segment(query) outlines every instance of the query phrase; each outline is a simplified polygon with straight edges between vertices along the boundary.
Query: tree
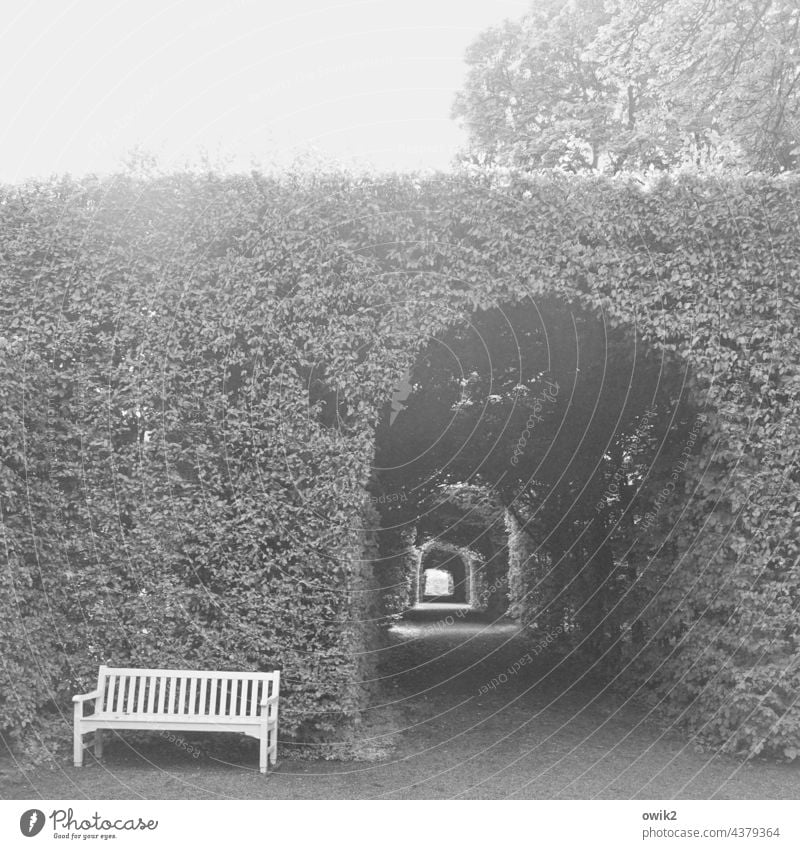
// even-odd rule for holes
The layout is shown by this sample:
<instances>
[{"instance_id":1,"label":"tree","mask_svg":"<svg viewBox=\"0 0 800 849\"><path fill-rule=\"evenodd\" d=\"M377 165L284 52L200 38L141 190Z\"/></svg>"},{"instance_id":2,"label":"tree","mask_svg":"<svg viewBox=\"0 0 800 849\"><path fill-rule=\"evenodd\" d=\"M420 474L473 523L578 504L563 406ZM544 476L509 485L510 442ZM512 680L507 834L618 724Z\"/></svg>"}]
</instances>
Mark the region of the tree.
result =
<instances>
[{"instance_id":1,"label":"tree","mask_svg":"<svg viewBox=\"0 0 800 849\"><path fill-rule=\"evenodd\" d=\"M469 140L468 159L525 168L558 168L568 171L664 170L685 163L732 166L776 172L797 168L800 137L800 44L800 10L794 0L751 0L734 4L712 0L553 0L537 4L521 19L483 33L467 52L468 76L465 88L456 98L452 116L465 122Z\"/></svg>"},{"instance_id":2,"label":"tree","mask_svg":"<svg viewBox=\"0 0 800 849\"><path fill-rule=\"evenodd\" d=\"M608 19L602 0L583 0L578 4L568 4L561 0L547 0L518 21L506 21L502 26L485 31L467 52L468 78L465 90L458 95L453 110L454 117L464 119L469 133L472 154L478 162L495 162L526 167L560 167L570 171L597 169L604 154L615 147L616 137L625 127L615 114L616 95L611 84L600 77L598 62L583 58L586 50Z\"/></svg>"},{"instance_id":3,"label":"tree","mask_svg":"<svg viewBox=\"0 0 800 849\"><path fill-rule=\"evenodd\" d=\"M800 8L795 0L748 0L731 4L720 0L618 0L614 16L596 41L597 55L624 73L647 73L647 87L663 122L670 122L695 138L696 147L719 148L727 146L729 158L751 168L773 172L797 168L800 136L800 103L798 85L800 78Z\"/></svg>"}]
</instances>

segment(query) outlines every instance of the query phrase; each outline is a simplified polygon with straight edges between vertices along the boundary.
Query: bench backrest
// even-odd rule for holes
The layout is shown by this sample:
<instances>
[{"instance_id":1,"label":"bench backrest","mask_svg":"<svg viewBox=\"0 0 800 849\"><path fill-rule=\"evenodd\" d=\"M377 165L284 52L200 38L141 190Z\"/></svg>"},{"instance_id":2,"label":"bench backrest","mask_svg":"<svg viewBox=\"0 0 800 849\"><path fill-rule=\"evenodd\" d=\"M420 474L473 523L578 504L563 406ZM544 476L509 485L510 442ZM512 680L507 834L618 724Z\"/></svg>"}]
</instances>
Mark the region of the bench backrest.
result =
<instances>
[{"instance_id":1,"label":"bench backrest","mask_svg":"<svg viewBox=\"0 0 800 849\"><path fill-rule=\"evenodd\" d=\"M111 716L155 716L164 715L224 718L259 717L261 700L278 695L280 672L240 672L119 668L100 666L97 688L100 694L95 703L95 713Z\"/></svg>"}]
</instances>

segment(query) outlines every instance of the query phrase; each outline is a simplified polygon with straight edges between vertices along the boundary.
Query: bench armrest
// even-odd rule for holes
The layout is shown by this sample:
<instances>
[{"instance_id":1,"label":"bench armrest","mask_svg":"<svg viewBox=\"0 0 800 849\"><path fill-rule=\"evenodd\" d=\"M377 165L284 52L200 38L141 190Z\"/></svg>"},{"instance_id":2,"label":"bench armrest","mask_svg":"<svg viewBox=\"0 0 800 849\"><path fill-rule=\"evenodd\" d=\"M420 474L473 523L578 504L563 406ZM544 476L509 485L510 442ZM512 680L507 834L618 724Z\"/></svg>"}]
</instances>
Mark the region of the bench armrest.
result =
<instances>
[{"instance_id":1,"label":"bench armrest","mask_svg":"<svg viewBox=\"0 0 800 849\"><path fill-rule=\"evenodd\" d=\"M96 689L89 693L85 694L81 694L73 696L72 703L78 703L98 698L100 695L100 689Z\"/></svg>"},{"instance_id":2,"label":"bench armrest","mask_svg":"<svg viewBox=\"0 0 800 849\"><path fill-rule=\"evenodd\" d=\"M261 721L269 723L275 721L277 715L279 695L280 694L276 693L268 698L262 698L260 705L261 711Z\"/></svg>"}]
</instances>

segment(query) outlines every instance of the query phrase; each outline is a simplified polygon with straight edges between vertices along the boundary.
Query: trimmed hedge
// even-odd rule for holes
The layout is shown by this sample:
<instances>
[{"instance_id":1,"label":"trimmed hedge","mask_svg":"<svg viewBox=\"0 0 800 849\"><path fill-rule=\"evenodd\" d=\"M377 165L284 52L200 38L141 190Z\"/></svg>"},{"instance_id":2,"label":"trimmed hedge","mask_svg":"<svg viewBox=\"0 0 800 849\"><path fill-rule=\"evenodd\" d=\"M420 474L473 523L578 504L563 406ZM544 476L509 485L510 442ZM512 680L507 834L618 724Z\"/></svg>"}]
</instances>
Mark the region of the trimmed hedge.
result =
<instances>
[{"instance_id":1,"label":"trimmed hedge","mask_svg":"<svg viewBox=\"0 0 800 849\"><path fill-rule=\"evenodd\" d=\"M705 412L706 451L692 455L646 542L648 559L638 583L648 639L627 660L707 742L753 753L769 748L793 757L800 727L798 472L798 182L760 179L719 182L682 178L646 186L601 180L465 174L454 177L359 179L343 176L243 177L188 176L70 180L3 189L0 198L0 411L3 580L0 589L0 696L3 730L17 740L27 730L67 739L69 696L88 687L99 663L193 667L282 668L287 681L283 729L297 739L328 739L363 708L374 622L379 595L369 566L377 554L375 513L366 496L376 425L394 385L431 335L477 309L547 294L597 310L611 323L634 325L659 349L692 365L694 400Z\"/></svg>"}]
</instances>

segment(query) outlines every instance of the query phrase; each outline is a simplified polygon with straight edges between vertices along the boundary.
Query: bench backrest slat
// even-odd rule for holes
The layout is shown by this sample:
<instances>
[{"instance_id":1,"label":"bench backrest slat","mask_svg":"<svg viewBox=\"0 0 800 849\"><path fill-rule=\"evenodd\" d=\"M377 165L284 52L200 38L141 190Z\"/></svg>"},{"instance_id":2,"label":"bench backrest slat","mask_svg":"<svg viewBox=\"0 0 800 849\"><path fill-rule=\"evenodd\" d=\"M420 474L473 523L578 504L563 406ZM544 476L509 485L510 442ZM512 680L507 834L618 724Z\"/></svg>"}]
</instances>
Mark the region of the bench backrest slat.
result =
<instances>
[{"instance_id":1,"label":"bench backrest slat","mask_svg":"<svg viewBox=\"0 0 800 849\"><path fill-rule=\"evenodd\" d=\"M248 693L251 682L240 680L239 685L239 695L237 703L236 716L248 716Z\"/></svg>"},{"instance_id":2,"label":"bench backrest slat","mask_svg":"<svg viewBox=\"0 0 800 849\"><path fill-rule=\"evenodd\" d=\"M147 678L148 697L147 695L147 708L146 712L149 714L154 712L155 707L156 687L156 677L150 674Z\"/></svg>"},{"instance_id":3,"label":"bench backrest slat","mask_svg":"<svg viewBox=\"0 0 800 849\"><path fill-rule=\"evenodd\" d=\"M171 713L170 705L172 692L172 675L165 675L162 679L163 694L161 697L162 706L160 712L166 714Z\"/></svg>"},{"instance_id":4,"label":"bench backrest slat","mask_svg":"<svg viewBox=\"0 0 800 849\"><path fill-rule=\"evenodd\" d=\"M226 698L221 711L222 715L231 716L235 714L236 685L236 681L230 677L225 679L225 692Z\"/></svg>"},{"instance_id":5,"label":"bench backrest slat","mask_svg":"<svg viewBox=\"0 0 800 849\"><path fill-rule=\"evenodd\" d=\"M207 711L206 709L208 692L208 687L209 679L204 676L201 680L201 689L198 707L198 713L201 715L206 715Z\"/></svg>"},{"instance_id":6,"label":"bench backrest slat","mask_svg":"<svg viewBox=\"0 0 800 849\"><path fill-rule=\"evenodd\" d=\"M229 714L232 716L240 716L241 685L241 681L238 679L231 679L231 701Z\"/></svg>"},{"instance_id":7,"label":"bench backrest slat","mask_svg":"<svg viewBox=\"0 0 800 849\"><path fill-rule=\"evenodd\" d=\"M208 709L206 713L213 716L218 715L218 698L217 694L219 679L215 677L211 681Z\"/></svg>"},{"instance_id":8,"label":"bench backrest slat","mask_svg":"<svg viewBox=\"0 0 800 849\"><path fill-rule=\"evenodd\" d=\"M124 708L125 689L127 680L127 676L121 675L117 677L116 686L116 690L113 707L113 711L116 713L121 713Z\"/></svg>"},{"instance_id":9,"label":"bench backrest slat","mask_svg":"<svg viewBox=\"0 0 800 849\"><path fill-rule=\"evenodd\" d=\"M257 716L259 712L259 707L260 697L264 684L258 681L254 681L253 684L250 698L249 711L249 716Z\"/></svg>"},{"instance_id":10,"label":"bench backrest slat","mask_svg":"<svg viewBox=\"0 0 800 849\"><path fill-rule=\"evenodd\" d=\"M229 700L228 715L233 716L239 716L238 708L240 685L240 681L231 677L229 687L230 696Z\"/></svg>"},{"instance_id":11,"label":"bench backrest slat","mask_svg":"<svg viewBox=\"0 0 800 849\"><path fill-rule=\"evenodd\" d=\"M188 703L188 714L193 716L196 715L196 711L197 707L196 702L198 677L193 675L190 680L189 696Z\"/></svg>"},{"instance_id":12,"label":"bench backrest slat","mask_svg":"<svg viewBox=\"0 0 800 849\"><path fill-rule=\"evenodd\" d=\"M229 715L230 708L230 704L232 700L232 680L227 676L221 679L221 694L218 712L217 716L225 716Z\"/></svg>"},{"instance_id":13,"label":"bench backrest slat","mask_svg":"<svg viewBox=\"0 0 800 849\"><path fill-rule=\"evenodd\" d=\"M156 684L157 688L156 705L156 713L163 714L165 710L165 706L167 689L167 675L159 675Z\"/></svg>"},{"instance_id":14,"label":"bench backrest slat","mask_svg":"<svg viewBox=\"0 0 800 849\"><path fill-rule=\"evenodd\" d=\"M135 676L125 675L121 697L121 703L120 710L129 713L133 712L133 707L136 683L137 680Z\"/></svg>"},{"instance_id":15,"label":"bench backrest slat","mask_svg":"<svg viewBox=\"0 0 800 849\"><path fill-rule=\"evenodd\" d=\"M241 708L242 716L254 716L252 709L254 700L253 695L259 682L249 681L244 683L244 694Z\"/></svg>"},{"instance_id":16,"label":"bench backrest slat","mask_svg":"<svg viewBox=\"0 0 800 849\"><path fill-rule=\"evenodd\" d=\"M127 685L124 710L128 713L133 713L135 710L135 703L136 691L138 683L138 677L129 675L127 678Z\"/></svg>"},{"instance_id":17,"label":"bench backrest slat","mask_svg":"<svg viewBox=\"0 0 800 849\"><path fill-rule=\"evenodd\" d=\"M115 713L121 713L124 708L125 689L127 681L127 676L123 675L117 676L115 699L114 697L114 707L113 709Z\"/></svg>"},{"instance_id":18,"label":"bench backrest slat","mask_svg":"<svg viewBox=\"0 0 800 849\"><path fill-rule=\"evenodd\" d=\"M106 697L106 710L109 712L113 712L114 708L114 702L116 693L117 681L117 675L110 675L108 679L108 685Z\"/></svg>"},{"instance_id":19,"label":"bench backrest slat","mask_svg":"<svg viewBox=\"0 0 800 849\"><path fill-rule=\"evenodd\" d=\"M145 694L148 686L149 676L143 676L139 678L137 706L136 711L140 714L144 712L145 698Z\"/></svg>"},{"instance_id":20,"label":"bench backrest slat","mask_svg":"<svg viewBox=\"0 0 800 849\"><path fill-rule=\"evenodd\" d=\"M234 716L240 716L241 690L241 683L240 679L231 679L231 699L229 715Z\"/></svg>"},{"instance_id":21,"label":"bench backrest slat","mask_svg":"<svg viewBox=\"0 0 800 849\"><path fill-rule=\"evenodd\" d=\"M225 716L227 711L227 706L229 695L229 690L230 680L226 677L222 677L219 682L219 696L218 705L214 715L219 716Z\"/></svg>"}]
</instances>

